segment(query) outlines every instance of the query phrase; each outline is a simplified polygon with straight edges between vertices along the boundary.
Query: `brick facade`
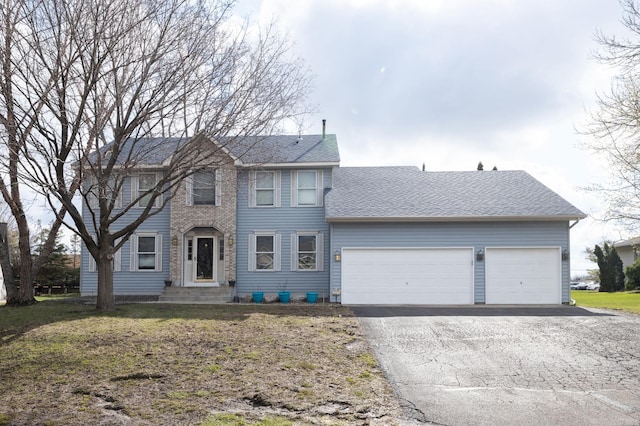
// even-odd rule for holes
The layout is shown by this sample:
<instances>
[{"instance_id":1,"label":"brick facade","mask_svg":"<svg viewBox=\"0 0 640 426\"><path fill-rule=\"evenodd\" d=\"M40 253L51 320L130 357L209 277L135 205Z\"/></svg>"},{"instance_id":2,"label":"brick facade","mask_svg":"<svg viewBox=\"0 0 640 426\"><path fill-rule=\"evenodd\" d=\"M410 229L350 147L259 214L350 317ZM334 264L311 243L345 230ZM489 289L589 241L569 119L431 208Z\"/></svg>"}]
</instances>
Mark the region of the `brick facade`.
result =
<instances>
[{"instance_id":1,"label":"brick facade","mask_svg":"<svg viewBox=\"0 0 640 426\"><path fill-rule=\"evenodd\" d=\"M236 218L237 170L231 158L220 153L217 169L217 173L221 173L221 204L214 206L197 206L187 205L187 183L183 183L177 190L171 202L170 224L170 278L177 287L183 285L183 267L185 234L196 228L213 228L212 232L216 237L224 239L224 274L218 273L218 281L222 284L227 284L229 280L235 280L236 260L235 252Z\"/></svg>"}]
</instances>

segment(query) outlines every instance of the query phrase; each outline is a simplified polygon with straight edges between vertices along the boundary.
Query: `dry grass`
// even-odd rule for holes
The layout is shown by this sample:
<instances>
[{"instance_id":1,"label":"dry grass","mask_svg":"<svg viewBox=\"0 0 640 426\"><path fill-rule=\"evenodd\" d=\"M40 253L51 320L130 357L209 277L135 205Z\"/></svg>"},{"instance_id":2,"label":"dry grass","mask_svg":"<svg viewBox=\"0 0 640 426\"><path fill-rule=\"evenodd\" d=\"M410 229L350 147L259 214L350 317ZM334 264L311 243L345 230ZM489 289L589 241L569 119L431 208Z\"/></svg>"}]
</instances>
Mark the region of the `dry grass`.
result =
<instances>
[{"instance_id":1,"label":"dry grass","mask_svg":"<svg viewBox=\"0 0 640 426\"><path fill-rule=\"evenodd\" d=\"M122 305L112 314L100 314L91 306L61 301L48 301L24 308L0 307L0 424L23 425L39 424L48 425L124 424L143 425L172 424L218 425L359 424L400 424L401 409L372 356L355 319L347 308L335 306L284 305L261 306L251 305L175 305L141 304Z\"/></svg>"}]
</instances>

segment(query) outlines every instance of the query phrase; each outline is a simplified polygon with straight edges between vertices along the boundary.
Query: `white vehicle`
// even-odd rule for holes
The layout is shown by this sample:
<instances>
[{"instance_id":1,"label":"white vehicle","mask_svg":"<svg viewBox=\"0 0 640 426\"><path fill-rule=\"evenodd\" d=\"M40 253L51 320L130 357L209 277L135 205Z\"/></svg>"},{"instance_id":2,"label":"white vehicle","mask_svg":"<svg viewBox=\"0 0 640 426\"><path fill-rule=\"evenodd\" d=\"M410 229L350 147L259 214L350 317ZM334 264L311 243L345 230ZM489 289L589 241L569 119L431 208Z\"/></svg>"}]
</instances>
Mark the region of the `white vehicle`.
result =
<instances>
[{"instance_id":1,"label":"white vehicle","mask_svg":"<svg viewBox=\"0 0 640 426\"><path fill-rule=\"evenodd\" d=\"M595 291L599 290L600 286L600 284L599 283L591 282L589 283L587 283L587 287L586 288L587 290L591 290Z\"/></svg>"}]
</instances>

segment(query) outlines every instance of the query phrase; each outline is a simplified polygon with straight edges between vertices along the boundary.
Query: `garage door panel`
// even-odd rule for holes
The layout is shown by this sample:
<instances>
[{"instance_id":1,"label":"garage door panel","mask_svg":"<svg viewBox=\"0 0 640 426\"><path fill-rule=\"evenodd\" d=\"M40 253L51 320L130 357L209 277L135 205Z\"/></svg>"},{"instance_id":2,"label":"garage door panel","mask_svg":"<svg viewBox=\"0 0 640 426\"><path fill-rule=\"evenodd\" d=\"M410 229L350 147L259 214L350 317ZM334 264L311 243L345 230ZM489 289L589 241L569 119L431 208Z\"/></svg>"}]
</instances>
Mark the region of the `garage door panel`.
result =
<instances>
[{"instance_id":1,"label":"garage door panel","mask_svg":"<svg viewBox=\"0 0 640 426\"><path fill-rule=\"evenodd\" d=\"M486 304L561 304L561 265L559 248L486 248Z\"/></svg>"},{"instance_id":2,"label":"garage door panel","mask_svg":"<svg viewBox=\"0 0 640 426\"><path fill-rule=\"evenodd\" d=\"M342 262L342 303L350 304L473 304L473 250L464 248L462 249L343 249Z\"/></svg>"}]
</instances>

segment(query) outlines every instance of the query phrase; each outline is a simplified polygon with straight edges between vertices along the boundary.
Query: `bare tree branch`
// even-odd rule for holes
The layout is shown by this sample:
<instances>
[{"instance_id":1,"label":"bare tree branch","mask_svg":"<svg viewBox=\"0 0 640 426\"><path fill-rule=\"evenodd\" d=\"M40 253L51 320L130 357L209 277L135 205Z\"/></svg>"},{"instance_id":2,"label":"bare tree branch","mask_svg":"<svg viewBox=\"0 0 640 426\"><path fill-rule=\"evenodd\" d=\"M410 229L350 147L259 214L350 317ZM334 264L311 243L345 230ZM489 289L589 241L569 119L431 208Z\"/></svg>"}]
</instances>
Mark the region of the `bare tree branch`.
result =
<instances>
[{"instance_id":1,"label":"bare tree branch","mask_svg":"<svg viewBox=\"0 0 640 426\"><path fill-rule=\"evenodd\" d=\"M277 32L275 23L259 29L247 24L236 26L230 19L232 1L152 0L27 0L31 12L22 14L20 24L11 24L11 56L5 59L5 77L14 76L0 88L7 100L0 112L0 121L6 130L17 124L15 109L21 113L19 141L7 144L9 156L9 176L41 194L56 213L56 219L78 234L98 265L98 309L113 309L113 255L145 220L161 211L185 179L198 170L220 167L229 148L242 142L247 150L261 143L258 137L249 145L243 135L265 135L277 132L284 120L303 114L310 81L305 63L291 55L291 44ZM118 206L123 186L142 169L158 172L159 178L154 185ZM3 0L11 7L25 2L18 0Z\"/></svg>"},{"instance_id":2,"label":"bare tree branch","mask_svg":"<svg viewBox=\"0 0 640 426\"><path fill-rule=\"evenodd\" d=\"M619 222L631 229L636 230L640 227L640 67L640 6L636 0L621 0L623 15L622 21L629 34L622 38L598 32L595 37L602 49L594 55L600 62L616 67L618 74L612 81L609 91L599 94L597 100L597 109L591 112L586 126L578 131L588 138L583 143L583 147L604 158L609 165L609 182L594 185L588 189L601 195L606 203L607 209L604 219Z\"/></svg>"}]
</instances>

